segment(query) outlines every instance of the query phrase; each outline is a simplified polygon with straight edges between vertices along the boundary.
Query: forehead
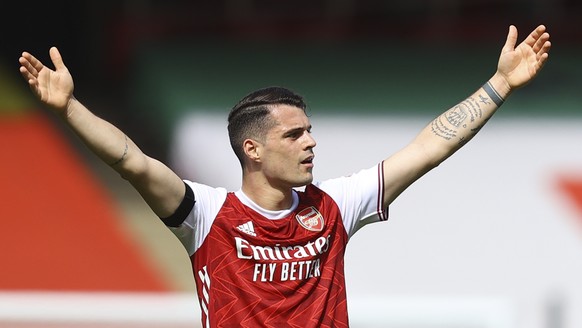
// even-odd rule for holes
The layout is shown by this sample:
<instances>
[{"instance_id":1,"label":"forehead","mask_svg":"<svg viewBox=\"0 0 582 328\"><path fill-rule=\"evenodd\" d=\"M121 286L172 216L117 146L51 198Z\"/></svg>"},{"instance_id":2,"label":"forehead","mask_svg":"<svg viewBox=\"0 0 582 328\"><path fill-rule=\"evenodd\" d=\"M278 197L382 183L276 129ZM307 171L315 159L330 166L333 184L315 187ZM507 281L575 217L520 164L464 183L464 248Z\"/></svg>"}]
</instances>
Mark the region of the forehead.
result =
<instances>
[{"instance_id":1,"label":"forehead","mask_svg":"<svg viewBox=\"0 0 582 328\"><path fill-rule=\"evenodd\" d=\"M294 106L281 104L283 105L277 105L272 107L271 111L271 115L276 124L272 129L281 130L287 130L296 128L301 127L307 127L311 125L308 118L304 111L300 108Z\"/></svg>"}]
</instances>

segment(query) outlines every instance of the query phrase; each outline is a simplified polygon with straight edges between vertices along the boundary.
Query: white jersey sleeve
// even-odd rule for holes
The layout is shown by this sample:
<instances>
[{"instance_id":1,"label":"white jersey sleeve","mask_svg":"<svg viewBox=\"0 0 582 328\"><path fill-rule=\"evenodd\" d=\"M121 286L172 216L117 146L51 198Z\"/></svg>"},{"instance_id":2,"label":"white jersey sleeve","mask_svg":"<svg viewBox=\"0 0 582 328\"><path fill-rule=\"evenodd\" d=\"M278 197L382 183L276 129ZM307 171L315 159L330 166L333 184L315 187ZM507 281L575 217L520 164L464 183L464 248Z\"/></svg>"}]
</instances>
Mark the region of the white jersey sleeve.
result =
<instances>
[{"instance_id":1,"label":"white jersey sleeve","mask_svg":"<svg viewBox=\"0 0 582 328\"><path fill-rule=\"evenodd\" d=\"M365 225L373 222L384 221L388 219L388 208L383 207L384 188L383 183L383 165L381 163L371 168L362 170L349 176L341 177L314 183L317 187L321 189L331 196L340 208L344 225L350 238L358 230Z\"/></svg>"},{"instance_id":2,"label":"white jersey sleeve","mask_svg":"<svg viewBox=\"0 0 582 328\"><path fill-rule=\"evenodd\" d=\"M194 194L195 204L192 210L181 225L177 227L168 227L178 238L184 246L190 257L200 246L211 229L213 221L220 210L226 199L227 195L226 189L222 188L214 188L206 185L185 180L184 182L191 188Z\"/></svg>"}]
</instances>

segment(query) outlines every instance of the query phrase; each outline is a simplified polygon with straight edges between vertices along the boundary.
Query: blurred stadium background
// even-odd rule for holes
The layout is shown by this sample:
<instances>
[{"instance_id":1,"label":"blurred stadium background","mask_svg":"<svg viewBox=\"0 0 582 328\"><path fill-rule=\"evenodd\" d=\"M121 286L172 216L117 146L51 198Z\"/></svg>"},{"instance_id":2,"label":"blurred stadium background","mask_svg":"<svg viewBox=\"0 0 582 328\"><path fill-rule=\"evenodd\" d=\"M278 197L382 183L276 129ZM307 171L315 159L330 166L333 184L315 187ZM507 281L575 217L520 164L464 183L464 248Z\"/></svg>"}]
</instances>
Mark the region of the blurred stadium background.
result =
<instances>
[{"instance_id":1,"label":"blurred stadium background","mask_svg":"<svg viewBox=\"0 0 582 328\"><path fill-rule=\"evenodd\" d=\"M473 142L404 193L393 205L389 222L365 228L352 239L347 255L348 297L353 327L430 328L573 328L582 327L582 109L581 97L582 3L571 0L484 0L402 1L356 0L274 2L255 0L191 1L54 1L1 4L0 81L0 327L198 327L199 311L186 252L127 184L101 163L53 116L37 103L18 74L18 57L25 49L47 62L49 46L58 46L76 81L76 96L97 114L122 128L149 154L167 163L186 178L232 189L239 187L239 167L227 144L225 122L228 109L247 92L268 85L285 85L304 95L309 104L317 140L316 178L323 179L371 166L409 141L427 122L481 85L493 72L509 24L515 24L523 36L540 23L548 25L553 44L550 62L536 81L513 96Z\"/></svg>"}]
</instances>

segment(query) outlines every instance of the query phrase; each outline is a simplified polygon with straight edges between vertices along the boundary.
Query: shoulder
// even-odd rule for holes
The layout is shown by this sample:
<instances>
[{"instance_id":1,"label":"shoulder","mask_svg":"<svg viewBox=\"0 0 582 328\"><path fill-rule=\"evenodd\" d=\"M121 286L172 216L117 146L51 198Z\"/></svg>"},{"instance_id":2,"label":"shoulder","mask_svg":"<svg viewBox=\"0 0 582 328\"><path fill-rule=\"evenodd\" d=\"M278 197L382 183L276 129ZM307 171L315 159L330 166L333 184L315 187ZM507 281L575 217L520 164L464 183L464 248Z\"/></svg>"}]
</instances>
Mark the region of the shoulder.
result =
<instances>
[{"instance_id":1,"label":"shoulder","mask_svg":"<svg viewBox=\"0 0 582 328\"><path fill-rule=\"evenodd\" d=\"M170 230L175 234L185 247L191 256L200 246L205 239L209 232L216 216L223 206L227 198L228 193L226 189L222 188L216 188L186 180L184 180L186 187L186 194L191 193L193 201L188 211L184 210L181 215L179 225L169 226Z\"/></svg>"},{"instance_id":2,"label":"shoulder","mask_svg":"<svg viewBox=\"0 0 582 328\"><path fill-rule=\"evenodd\" d=\"M367 190L369 189L377 191L378 185L382 180L382 164L380 163L369 168L363 169L350 175L343 176L326 180L314 182L313 185L329 194L334 198L338 197L338 194L349 193L359 190Z\"/></svg>"},{"instance_id":3,"label":"shoulder","mask_svg":"<svg viewBox=\"0 0 582 328\"><path fill-rule=\"evenodd\" d=\"M192 190L195 199L197 204L201 203L205 205L210 202L220 201L220 203L223 203L228 193L225 188L217 187L212 187L204 184L193 182L188 180L184 180L186 186Z\"/></svg>"}]
</instances>

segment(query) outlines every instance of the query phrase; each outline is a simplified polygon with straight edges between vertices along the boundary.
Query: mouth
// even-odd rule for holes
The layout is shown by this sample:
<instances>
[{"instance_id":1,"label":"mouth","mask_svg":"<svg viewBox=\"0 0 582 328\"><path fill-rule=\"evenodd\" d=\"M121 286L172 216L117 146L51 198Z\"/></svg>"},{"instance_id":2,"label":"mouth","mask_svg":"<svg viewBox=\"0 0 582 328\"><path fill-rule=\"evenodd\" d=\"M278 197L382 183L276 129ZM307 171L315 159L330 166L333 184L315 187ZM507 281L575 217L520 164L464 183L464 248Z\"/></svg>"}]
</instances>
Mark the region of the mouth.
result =
<instances>
[{"instance_id":1,"label":"mouth","mask_svg":"<svg viewBox=\"0 0 582 328\"><path fill-rule=\"evenodd\" d=\"M315 156L314 155L310 155L310 156L304 159L301 163L302 164L309 165L313 166L313 161Z\"/></svg>"}]
</instances>

